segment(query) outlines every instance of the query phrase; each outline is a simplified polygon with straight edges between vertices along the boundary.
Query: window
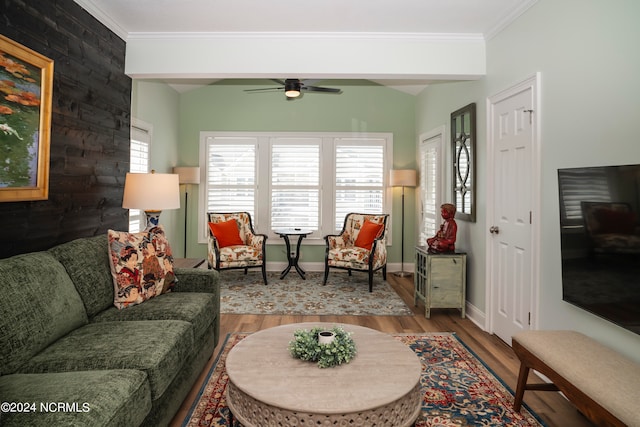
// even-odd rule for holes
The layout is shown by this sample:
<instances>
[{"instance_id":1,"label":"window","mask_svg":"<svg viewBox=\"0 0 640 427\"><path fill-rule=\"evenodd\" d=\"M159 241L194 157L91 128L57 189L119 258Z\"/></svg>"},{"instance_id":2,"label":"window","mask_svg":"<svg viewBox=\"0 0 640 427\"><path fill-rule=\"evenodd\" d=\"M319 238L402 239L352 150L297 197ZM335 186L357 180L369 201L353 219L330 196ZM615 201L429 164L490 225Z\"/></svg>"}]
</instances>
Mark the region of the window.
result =
<instances>
[{"instance_id":1,"label":"window","mask_svg":"<svg viewBox=\"0 0 640 427\"><path fill-rule=\"evenodd\" d=\"M346 215L351 212L366 213L379 213L384 211L385 146L383 139L343 139L336 140L335 153L335 209L336 231L341 229Z\"/></svg>"},{"instance_id":2,"label":"window","mask_svg":"<svg viewBox=\"0 0 640 427\"><path fill-rule=\"evenodd\" d=\"M137 119L133 119L131 127L130 156L130 173L148 173L150 166L150 146L151 142L152 126ZM144 212L136 209L129 209L129 231L134 233L141 231L146 220Z\"/></svg>"},{"instance_id":3,"label":"window","mask_svg":"<svg viewBox=\"0 0 640 427\"><path fill-rule=\"evenodd\" d=\"M440 128L432 132L421 137L421 141L419 147L420 183L419 181L420 190L421 216L420 233L418 241L422 245L426 244L426 239L435 235L437 229L441 221L440 214L440 206L442 202L442 172L441 168L442 162L441 155L442 151L444 128Z\"/></svg>"},{"instance_id":4,"label":"window","mask_svg":"<svg viewBox=\"0 0 640 427\"><path fill-rule=\"evenodd\" d=\"M275 237L274 229L289 227L311 228L310 240L321 239L324 235L340 231L346 214L350 212L376 213L387 212L386 176L391 162L392 134L358 134L300 133L201 132L201 167L207 171L206 184L200 188L204 208L199 214L201 243L206 240L206 213L210 211L249 211L252 216L255 229Z\"/></svg>"},{"instance_id":5,"label":"window","mask_svg":"<svg viewBox=\"0 0 640 427\"><path fill-rule=\"evenodd\" d=\"M271 143L271 200L270 229L296 226L317 231L320 223L320 148L321 138L311 138L303 140L295 139L272 138Z\"/></svg>"},{"instance_id":6,"label":"window","mask_svg":"<svg viewBox=\"0 0 640 427\"><path fill-rule=\"evenodd\" d=\"M244 211L249 212L251 216L255 218L255 206L257 189L256 168L256 159L257 141L252 138L219 138L211 140L206 151L206 203L207 211L224 212L231 212Z\"/></svg>"}]
</instances>

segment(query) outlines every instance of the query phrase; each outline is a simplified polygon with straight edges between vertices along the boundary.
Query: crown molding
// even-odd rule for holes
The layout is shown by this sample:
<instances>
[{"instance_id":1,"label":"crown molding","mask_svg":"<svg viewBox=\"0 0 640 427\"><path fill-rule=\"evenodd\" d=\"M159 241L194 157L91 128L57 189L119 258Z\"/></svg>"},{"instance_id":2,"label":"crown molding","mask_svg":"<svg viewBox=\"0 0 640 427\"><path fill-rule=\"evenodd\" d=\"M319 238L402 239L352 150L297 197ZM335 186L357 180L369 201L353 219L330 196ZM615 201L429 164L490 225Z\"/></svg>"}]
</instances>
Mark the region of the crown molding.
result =
<instances>
[{"instance_id":1,"label":"crown molding","mask_svg":"<svg viewBox=\"0 0 640 427\"><path fill-rule=\"evenodd\" d=\"M331 40L341 39L346 40L393 40L400 41L405 40L410 41L467 42L484 42L484 35L477 33L391 33L363 32L359 33L353 32L170 32L133 32L128 34L127 40L162 40L173 39L177 40L196 39L212 40L219 39L293 39L298 40L302 39Z\"/></svg>"},{"instance_id":2,"label":"crown molding","mask_svg":"<svg viewBox=\"0 0 640 427\"><path fill-rule=\"evenodd\" d=\"M527 0L514 9L508 14L502 17L494 26L484 33L484 37L487 42L497 35L528 10L530 8L538 2L538 0Z\"/></svg>"},{"instance_id":3,"label":"crown molding","mask_svg":"<svg viewBox=\"0 0 640 427\"><path fill-rule=\"evenodd\" d=\"M129 32L114 19L97 5L93 0L73 0L97 20L108 28L123 40L180 39L263 39L267 38L278 39L320 39L371 40L411 40L447 42L463 41L467 42L474 41L483 42L489 40L497 35L531 7L539 0L528 0L516 7L508 14L504 16L483 34L479 33L388 33L366 32L359 33L351 32L174 32L170 33L162 32Z\"/></svg>"},{"instance_id":4,"label":"crown molding","mask_svg":"<svg viewBox=\"0 0 640 427\"><path fill-rule=\"evenodd\" d=\"M74 0L75 2L96 19L123 40L126 41L128 36L128 32L109 15L100 8L91 0Z\"/></svg>"}]
</instances>

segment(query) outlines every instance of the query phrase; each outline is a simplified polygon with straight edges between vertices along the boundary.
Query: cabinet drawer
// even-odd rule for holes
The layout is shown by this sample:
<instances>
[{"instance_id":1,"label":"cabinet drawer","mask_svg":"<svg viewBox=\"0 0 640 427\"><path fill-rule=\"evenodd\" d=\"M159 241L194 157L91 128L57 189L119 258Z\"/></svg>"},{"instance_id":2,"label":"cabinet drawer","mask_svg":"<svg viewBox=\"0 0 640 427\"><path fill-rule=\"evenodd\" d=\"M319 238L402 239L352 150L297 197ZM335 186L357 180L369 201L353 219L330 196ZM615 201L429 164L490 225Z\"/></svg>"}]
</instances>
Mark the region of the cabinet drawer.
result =
<instances>
[{"instance_id":1,"label":"cabinet drawer","mask_svg":"<svg viewBox=\"0 0 640 427\"><path fill-rule=\"evenodd\" d=\"M432 285L430 299L432 307L440 308L453 307L457 307L461 304L462 290L459 283L449 283L444 286L440 286L437 282Z\"/></svg>"},{"instance_id":2,"label":"cabinet drawer","mask_svg":"<svg viewBox=\"0 0 640 427\"><path fill-rule=\"evenodd\" d=\"M457 284L455 283L460 283L463 270L463 264L461 259L450 257L432 257L430 260L429 273L430 271L431 280L435 283L444 282Z\"/></svg>"}]
</instances>

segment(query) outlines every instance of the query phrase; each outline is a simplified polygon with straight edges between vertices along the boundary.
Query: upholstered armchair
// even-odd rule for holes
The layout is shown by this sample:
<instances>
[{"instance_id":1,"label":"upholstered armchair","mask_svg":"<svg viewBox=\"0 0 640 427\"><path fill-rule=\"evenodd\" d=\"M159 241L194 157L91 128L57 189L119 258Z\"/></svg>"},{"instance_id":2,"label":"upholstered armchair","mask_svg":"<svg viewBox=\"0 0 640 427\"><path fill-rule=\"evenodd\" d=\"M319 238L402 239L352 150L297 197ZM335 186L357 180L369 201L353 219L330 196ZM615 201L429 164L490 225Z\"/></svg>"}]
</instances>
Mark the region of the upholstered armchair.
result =
<instances>
[{"instance_id":1,"label":"upholstered armchair","mask_svg":"<svg viewBox=\"0 0 640 427\"><path fill-rule=\"evenodd\" d=\"M330 268L347 269L350 276L352 270L368 272L369 292L372 292L374 271L382 270L383 277L386 281L386 266L387 262L386 239L388 214L374 214L349 213L345 218L343 229L339 235L329 235L325 236L326 245L325 266L323 285L326 285Z\"/></svg>"},{"instance_id":2,"label":"upholstered armchair","mask_svg":"<svg viewBox=\"0 0 640 427\"><path fill-rule=\"evenodd\" d=\"M246 275L248 268L261 268L265 286L267 283L265 252L266 235L256 233L253 228L250 214L246 212L234 212L228 213L208 212L208 266L218 271L228 269L244 269Z\"/></svg>"}]
</instances>

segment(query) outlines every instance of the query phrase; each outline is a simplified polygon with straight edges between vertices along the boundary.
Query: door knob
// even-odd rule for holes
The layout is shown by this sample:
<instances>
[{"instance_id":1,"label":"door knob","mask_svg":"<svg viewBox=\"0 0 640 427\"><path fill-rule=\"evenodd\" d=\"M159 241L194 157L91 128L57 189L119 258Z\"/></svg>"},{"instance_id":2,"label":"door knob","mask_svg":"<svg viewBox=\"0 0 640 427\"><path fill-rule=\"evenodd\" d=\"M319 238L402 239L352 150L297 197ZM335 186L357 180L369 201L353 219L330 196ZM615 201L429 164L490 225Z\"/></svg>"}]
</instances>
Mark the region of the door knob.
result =
<instances>
[{"instance_id":1,"label":"door knob","mask_svg":"<svg viewBox=\"0 0 640 427\"><path fill-rule=\"evenodd\" d=\"M489 229L490 233L493 234L499 234L499 227L497 226L491 226Z\"/></svg>"}]
</instances>

